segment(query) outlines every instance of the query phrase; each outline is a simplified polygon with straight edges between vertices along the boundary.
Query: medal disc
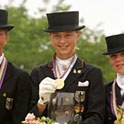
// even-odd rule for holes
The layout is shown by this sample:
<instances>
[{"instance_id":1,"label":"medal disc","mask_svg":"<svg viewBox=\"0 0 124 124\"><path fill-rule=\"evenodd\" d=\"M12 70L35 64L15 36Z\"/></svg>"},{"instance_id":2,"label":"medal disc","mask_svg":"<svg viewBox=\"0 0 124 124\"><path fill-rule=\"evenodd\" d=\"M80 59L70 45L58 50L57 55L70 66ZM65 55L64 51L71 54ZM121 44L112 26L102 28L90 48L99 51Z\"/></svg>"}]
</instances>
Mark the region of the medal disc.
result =
<instances>
[{"instance_id":1,"label":"medal disc","mask_svg":"<svg viewBox=\"0 0 124 124\"><path fill-rule=\"evenodd\" d=\"M57 87L57 89L62 89L64 86L64 81L61 79L56 79Z\"/></svg>"}]
</instances>

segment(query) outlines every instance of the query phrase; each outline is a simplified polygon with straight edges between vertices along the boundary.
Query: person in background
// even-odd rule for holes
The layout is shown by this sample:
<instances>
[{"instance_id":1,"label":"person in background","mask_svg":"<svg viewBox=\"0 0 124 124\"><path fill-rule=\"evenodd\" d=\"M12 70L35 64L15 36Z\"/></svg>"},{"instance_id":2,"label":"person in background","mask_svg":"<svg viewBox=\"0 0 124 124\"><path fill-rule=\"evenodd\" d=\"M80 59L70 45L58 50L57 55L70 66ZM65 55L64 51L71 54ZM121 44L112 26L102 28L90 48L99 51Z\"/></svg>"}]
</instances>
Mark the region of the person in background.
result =
<instances>
[{"instance_id":1,"label":"person in background","mask_svg":"<svg viewBox=\"0 0 124 124\"><path fill-rule=\"evenodd\" d=\"M13 64L8 61L3 52L3 49L7 43L9 39L9 31L10 31L15 27L12 25L8 24L8 14L7 10L0 9L0 124L21 124L21 121L24 120L25 117L29 110L30 93L31 93L30 79L29 74L25 72L14 66Z\"/></svg>"},{"instance_id":2,"label":"person in background","mask_svg":"<svg viewBox=\"0 0 124 124\"><path fill-rule=\"evenodd\" d=\"M116 77L113 78L113 81L110 82L105 85L106 104L105 124L123 124L124 122L124 117L123 119L124 113L124 80L124 34L122 33L123 34L119 34L108 36L105 38L107 47L107 52L104 52L103 55L107 55L109 60L109 62L117 74Z\"/></svg>"},{"instance_id":3,"label":"person in background","mask_svg":"<svg viewBox=\"0 0 124 124\"><path fill-rule=\"evenodd\" d=\"M63 12L47 13L48 24L48 28L44 29L45 32L49 33L49 37L55 50L55 52L51 61L46 64L40 66L33 69L31 73L32 83L32 106L34 106L34 108L29 112L32 112L38 117L44 116L42 115L48 116L47 109L49 98L51 94L57 91L64 92L74 92L72 93L78 92L84 95L84 96L81 102L81 109L80 113L78 113L80 118L79 123L84 124L103 124L104 116L105 104L104 93L104 89L103 78L101 70L95 66L91 65L80 59L76 53L76 49L78 40L80 39L81 33L81 29L84 29L85 25L79 26L79 12L77 11L70 11L66 12Z\"/></svg>"}]
</instances>

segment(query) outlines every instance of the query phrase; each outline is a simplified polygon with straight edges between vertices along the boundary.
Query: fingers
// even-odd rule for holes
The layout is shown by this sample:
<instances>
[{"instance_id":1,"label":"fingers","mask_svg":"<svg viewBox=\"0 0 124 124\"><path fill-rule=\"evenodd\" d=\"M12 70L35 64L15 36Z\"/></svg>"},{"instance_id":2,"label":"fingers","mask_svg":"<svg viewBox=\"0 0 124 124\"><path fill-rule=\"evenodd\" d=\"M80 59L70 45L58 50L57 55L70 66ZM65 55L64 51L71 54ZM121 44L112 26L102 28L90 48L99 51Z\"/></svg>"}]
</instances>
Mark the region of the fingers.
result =
<instances>
[{"instance_id":1,"label":"fingers","mask_svg":"<svg viewBox=\"0 0 124 124\"><path fill-rule=\"evenodd\" d=\"M56 87L49 85L45 85L43 86L42 84L42 88L39 88L40 92L41 93L51 93L55 92L56 88Z\"/></svg>"},{"instance_id":2,"label":"fingers","mask_svg":"<svg viewBox=\"0 0 124 124\"><path fill-rule=\"evenodd\" d=\"M51 93L55 92L56 88L56 83L54 79L47 77L44 79L43 79L39 85L39 86L40 93Z\"/></svg>"},{"instance_id":3,"label":"fingers","mask_svg":"<svg viewBox=\"0 0 124 124\"><path fill-rule=\"evenodd\" d=\"M40 82L39 87L39 99L38 103L41 103L42 104L49 101L51 93L54 93L56 89L56 85L57 85L54 79L47 77L45 78Z\"/></svg>"}]
</instances>

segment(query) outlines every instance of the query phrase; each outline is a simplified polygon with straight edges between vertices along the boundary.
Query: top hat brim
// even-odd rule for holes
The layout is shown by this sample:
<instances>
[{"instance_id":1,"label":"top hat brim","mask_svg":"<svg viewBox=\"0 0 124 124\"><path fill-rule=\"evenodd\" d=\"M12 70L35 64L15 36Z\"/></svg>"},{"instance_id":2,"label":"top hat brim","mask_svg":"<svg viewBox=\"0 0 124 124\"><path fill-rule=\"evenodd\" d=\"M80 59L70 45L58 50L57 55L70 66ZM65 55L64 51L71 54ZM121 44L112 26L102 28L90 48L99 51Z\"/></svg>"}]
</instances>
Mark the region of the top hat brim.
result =
<instances>
[{"instance_id":1,"label":"top hat brim","mask_svg":"<svg viewBox=\"0 0 124 124\"><path fill-rule=\"evenodd\" d=\"M78 27L76 26L77 27L71 26L54 26L53 28L43 29L43 31L48 32L60 32L69 31L80 30L86 27L85 26L85 25L81 26Z\"/></svg>"},{"instance_id":2,"label":"top hat brim","mask_svg":"<svg viewBox=\"0 0 124 124\"><path fill-rule=\"evenodd\" d=\"M104 52L101 54L105 55L109 55L117 53L122 52L124 51L124 48L120 48L122 49L118 49L108 52Z\"/></svg>"},{"instance_id":3,"label":"top hat brim","mask_svg":"<svg viewBox=\"0 0 124 124\"><path fill-rule=\"evenodd\" d=\"M2 25L1 27L0 25L0 29L6 29L8 31L12 30L14 27L13 25Z\"/></svg>"}]
</instances>

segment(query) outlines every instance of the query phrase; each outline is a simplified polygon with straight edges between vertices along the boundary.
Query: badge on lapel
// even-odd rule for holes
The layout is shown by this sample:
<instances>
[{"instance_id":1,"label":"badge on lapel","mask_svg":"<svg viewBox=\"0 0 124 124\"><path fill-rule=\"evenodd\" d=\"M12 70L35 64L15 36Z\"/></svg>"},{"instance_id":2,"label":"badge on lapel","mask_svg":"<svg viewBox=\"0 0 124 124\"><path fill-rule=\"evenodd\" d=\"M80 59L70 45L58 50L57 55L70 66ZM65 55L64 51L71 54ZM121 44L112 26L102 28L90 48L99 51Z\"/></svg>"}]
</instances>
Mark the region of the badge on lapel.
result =
<instances>
[{"instance_id":1,"label":"badge on lapel","mask_svg":"<svg viewBox=\"0 0 124 124\"><path fill-rule=\"evenodd\" d=\"M74 121L76 121L77 122L82 120L82 116L80 114L76 114L74 117Z\"/></svg>"},{"instance_id":2,"label":"badge on lapel","mask_svg":"<svg viewBox=\"0 0 124 124\"><path fill-rule=\"evenodd\" d=\"M74 121L79 122L77 121L82 120L82 118L81 114L84 110L85 108L83 104L83 102L85 99L85 91L76 91L75 94L74 98L75 102L74 109L75 114L74 117Z\"/></svg>"},{"instance_id":3,"label":"badge on lapel","mask_svg":"<svg viewBox=\"0 0 124 124\"><path fill-rule=\"evenodd\" d=\"M13 106L13 98L8 98L7 96L6 101L6 105L5 106L7 110L11 110Z\"/></svg>"},{"instance_id":4,"label":"badge on lapel","mask_svg":"<svg viewBox=\"0 0 124 124\"><path fill-rule=\"evenodd\" d=\"M84 101L85 99L85 91L76 91L75 94L75 101L79 103Z\"/></svg>"},{"instance_id":5,"label":"badge on lapel","mask_svg":"<svg viewBox=\"0 0 124 124\"><path fill-rule=\"evenodd\" d=\"M74 69L73 72L75 74L81 74L81 70L78 70Z\"/></svg>"}]
</instances>

